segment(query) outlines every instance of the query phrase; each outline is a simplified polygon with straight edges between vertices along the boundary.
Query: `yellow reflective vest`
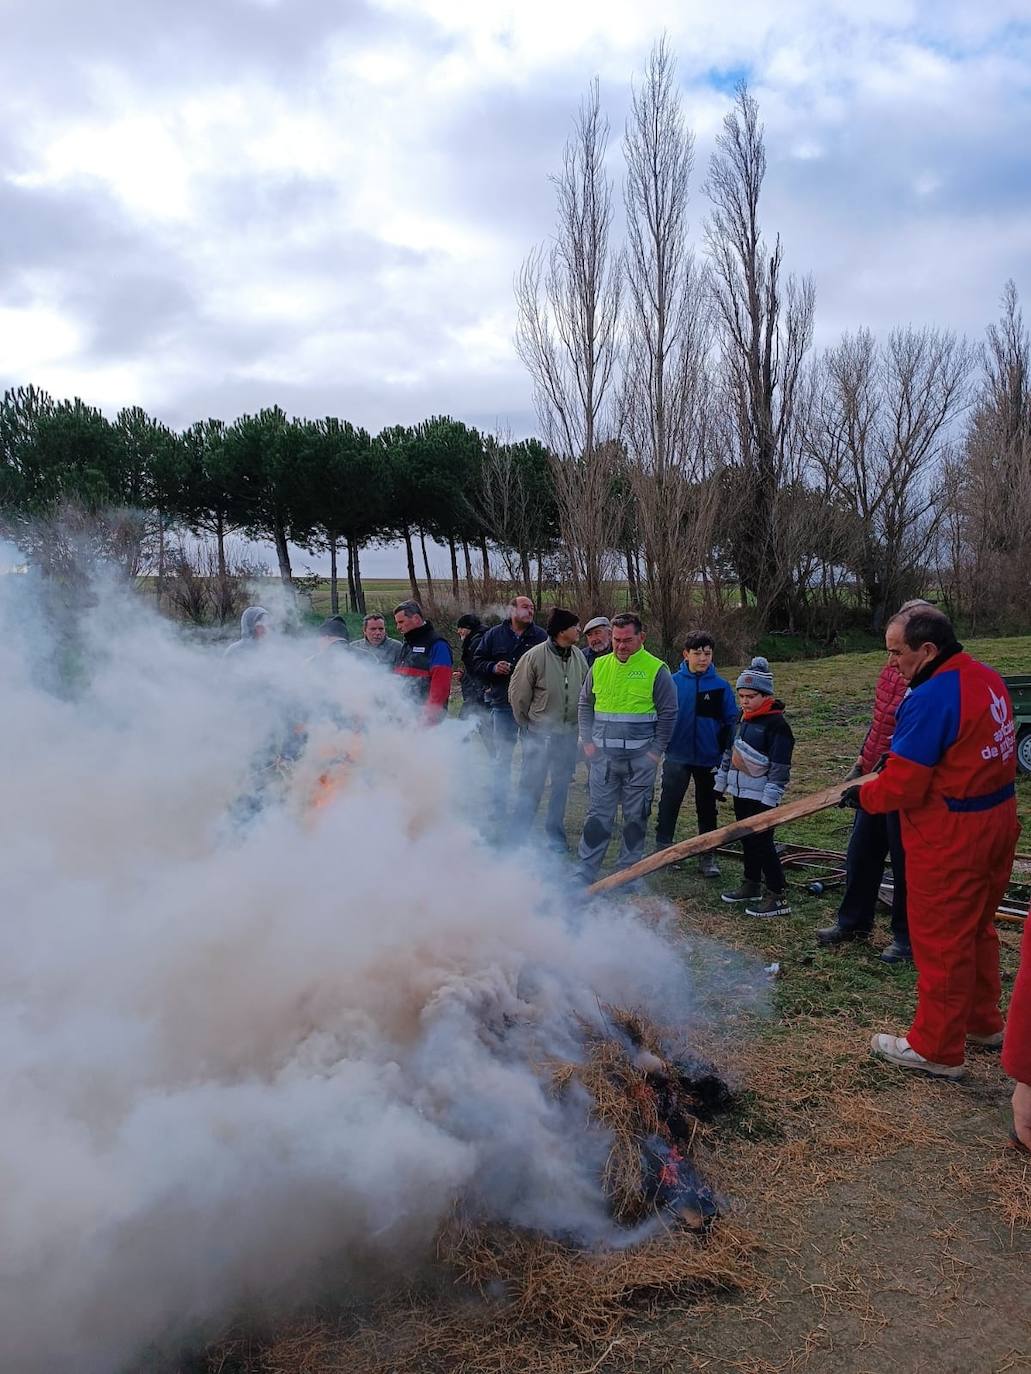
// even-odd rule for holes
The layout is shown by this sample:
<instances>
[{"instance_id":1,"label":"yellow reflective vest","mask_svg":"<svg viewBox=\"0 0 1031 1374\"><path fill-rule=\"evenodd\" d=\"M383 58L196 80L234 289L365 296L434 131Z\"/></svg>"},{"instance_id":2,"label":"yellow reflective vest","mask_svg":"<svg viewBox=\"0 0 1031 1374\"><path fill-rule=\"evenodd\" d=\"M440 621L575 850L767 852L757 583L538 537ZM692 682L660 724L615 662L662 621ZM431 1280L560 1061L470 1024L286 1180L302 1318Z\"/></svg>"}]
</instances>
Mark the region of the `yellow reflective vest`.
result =
<instances>
[{"instance_id":1,"label":"yellow reflective vest","mask_svg":"<svg viewBox=\"0 0 1031 1374\"><path fill-rule=\"evenodd\" d=\"M655 680L665 663L642 647L623 664L613 652L596 660L592 666L592 677L595 702L592 742L601 748L612 751L637 750L648 746L655 739L657 716L654 701Z\"/></svg>"}]
</instances>

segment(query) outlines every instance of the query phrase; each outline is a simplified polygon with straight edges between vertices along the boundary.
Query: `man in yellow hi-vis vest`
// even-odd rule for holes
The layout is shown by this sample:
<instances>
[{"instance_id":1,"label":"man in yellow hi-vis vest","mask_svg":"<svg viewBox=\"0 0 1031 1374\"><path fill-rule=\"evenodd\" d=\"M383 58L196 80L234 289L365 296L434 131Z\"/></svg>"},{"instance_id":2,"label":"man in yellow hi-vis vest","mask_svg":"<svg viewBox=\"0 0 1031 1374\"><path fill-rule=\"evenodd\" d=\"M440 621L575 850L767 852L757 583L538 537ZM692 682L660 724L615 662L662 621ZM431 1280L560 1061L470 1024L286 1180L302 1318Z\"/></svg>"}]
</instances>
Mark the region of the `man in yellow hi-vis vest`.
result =
<instances>
[{"instance_id":1,"label":"man in yellow hi-vis vest","mask_svg":"<svg viewBox=\"0 0 1031 1374\"><path fill-rule=\"evenodd\" d=\"M677 692L667 665L644 649L643 626L637 614L623 613L612 620L612 653L596 660L589 671L579 701L579 735L589 766L589 808L579 845L579 875L586 884L595 880L611 839L617 808L622 809L622 840L616 868L627 868L642 858L658 766L675 727L678 711Z\"/></svg>"}]
</instances>

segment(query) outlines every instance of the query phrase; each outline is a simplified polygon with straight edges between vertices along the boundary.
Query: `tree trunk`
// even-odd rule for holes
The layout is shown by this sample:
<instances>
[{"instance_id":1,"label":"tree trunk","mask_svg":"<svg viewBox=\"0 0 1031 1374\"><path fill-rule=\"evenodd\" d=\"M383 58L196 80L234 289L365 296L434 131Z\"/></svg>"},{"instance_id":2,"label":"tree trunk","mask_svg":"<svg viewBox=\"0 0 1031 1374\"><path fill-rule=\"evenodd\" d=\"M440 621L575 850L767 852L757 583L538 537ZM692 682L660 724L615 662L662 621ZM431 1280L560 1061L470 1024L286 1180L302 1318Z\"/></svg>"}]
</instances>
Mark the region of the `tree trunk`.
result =
<instances>
[{"instance_id":1,"label":"tree trunk","mask_svg":"<svg viewBox=\"0 0 1031 1374\"><path fill-rule=\"evenodd\" d=\"M527 550L520 550L520 563L522 582L522 590L526 596L532 597L532 584L529 554Z\"/></svg>"},{"instance_id":2,"label":"tree trunk","mask_svg":"<svg viewBox=\"0 0 1031 1374\"><path fill-rule=\"evenodd\" d=\"M628 606L639 609L640 601L640 585L634 563L632 549L628 545L625 550L625 561L628 585Z\"/></svg>"},{"instance_id":3,"label":"tree trunk","mask_svg":"<svg viewBox=\"0 0 1031 1374\"><path fill-rule=\"evenodd\" d=\"M434 597L434 586L427 553L425 533L424 529L420 525L419 534L425 577L427 584L427 589L430 602Z\"/></svg>"},{"instance_id":4,"label":"tree trunk","mask_svg":"<svg viewBox=\"0 0 1031 1374\"><path fill-rule=\"evenodd\" d=\"M459 576L457 556L457 548L454 538L449 536L448 542L449 546L451 564L452 584L452 593L457 603L459 596Z\"/></svg>"},{"instance_id":5,"label":"tree trunk","mask_svg":"<svg viewBox=\"0 0 1031 1374\"><path fill-rule=\"evenodd\" d=\"M422 603L421 593L417 582L410 526L406 523L401 526L406 549L407 565L412 600Z\"/></svg>"},{"instance_id":6,"label":"tree trunk","mask_svg":"<svg viewBox=\"0 0 1031 1374\"><path fill-rule=\"evenodd\" d=\"M165 552L165 525L163 513L158 511L158 560L156 594L156 602L159 610L162 602L164 578Z\"/></svg>"},{"instance_id":7,"label":"tree trunk","mask_svg":"<svg viewBox=\"0 0 1031 1374\"><path fill-rule=\"evenodd\" d=\"M467 540L463 539L462 543L464 559L467 594L471 600L473 596L473 573L470 548Z\"/></svg>"},{"instance_id":8,"label":"tree trunk","mask_svg":"<svg viewBox=\"0 0 1031 1374\"><path fill-rule=\"evenodd\" d=\"M337 541L335 537L331 537L329 541L330 561L330 609L331 615L339 615L338 577L337 570Z\"/></svg>"},{"instance_id":9,"label":"tree trunk","mask_svg":"<svg viewBox=\"0 0 1031 1374\"><path fill-rule=\"evenodd\" d=\"M535 604L538 609L541 607L543 594L543 569L544 555L542 551L538 551L536 555L536 591Z\"/></svg>"},{"instance_id":10,"label":"tree trunk","mask_svg":"<svg viewBox=\"0 0 1031 1374\"><path fill-rule=\"evenodd\" d=\"M355 610L363 616L367 613L367 609L360 569L360 544L356 543L352 547L353 559L353 569L355 604Z\"/></svg>"},{"instance_id":11,"label":"tree trunk","mask_svg":"<svg viewBox=\"0 0 1031 1374\"><path fill-rule=\"evenodd\" d=\"M273 532L281 580L286 586L292 586L292 572L285 528L281 522L276 522Z\"/></svg>"},{"instance_id":12,"label":"tree trunk","mask_svg":"<svg viewBox=\"0 0 1031 1374\"><path fill-rule=\"evenodd\" d=\"M225 524L223 512L221 510L216 513L216 537L218 561L218 572L220 580L224 586L227 574L225 551Z\"/></svg>"},{"instance_id":13,"label":"tree trunk","mask_svg":"<svg viewBox=\"0 0 1031 1374\"><path fill-rule=\"evenodd\" d=\"M480 536L480 548L482 559L482 571L483 593L485 600L491 600L492 581L491 576L489 553L485 534Z\"/></svg>"},{"instance_id":14,"label":"tree trunk","mask_svg":"<svg viewBox=\"0 0 1031 1374\"><path fill-rule=\"evenodd\" d=\"M357 599L354 576L354 548L349 538L346 542L347 556L348 604L352 612L357 612Z\"/></svg>"}]
</instances>

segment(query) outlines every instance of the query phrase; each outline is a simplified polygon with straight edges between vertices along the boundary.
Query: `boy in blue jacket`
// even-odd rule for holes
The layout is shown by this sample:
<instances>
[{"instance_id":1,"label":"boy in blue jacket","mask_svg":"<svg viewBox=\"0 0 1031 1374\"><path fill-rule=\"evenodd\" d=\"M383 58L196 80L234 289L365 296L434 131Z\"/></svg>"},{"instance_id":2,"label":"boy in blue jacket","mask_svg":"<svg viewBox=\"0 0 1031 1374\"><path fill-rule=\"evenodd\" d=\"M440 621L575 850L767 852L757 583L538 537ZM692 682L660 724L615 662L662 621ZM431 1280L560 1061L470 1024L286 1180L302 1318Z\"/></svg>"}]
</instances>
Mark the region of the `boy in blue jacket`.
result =
<instances>
[{"instance_id":1,"label":"boy in blue jacket","mask_svg":"<svg viewBox=\"0 0 1031 1374\"><path fill-rule=\"evenodd\" d=\"M665 755L656 829L656 849L663 849L672 844L677 820L689 785L693 779L699 835L717 829L717 805L714 793L714 773L732 736L739 713L732 684L717 675L713 664L714 640L706 631L689 633L684 643L683 662L672 678L678 694L678 719ZM706 877L719 877L720 871L714 855L710 853L699 858L699 872Z\"/></svg>"}]
</instances>

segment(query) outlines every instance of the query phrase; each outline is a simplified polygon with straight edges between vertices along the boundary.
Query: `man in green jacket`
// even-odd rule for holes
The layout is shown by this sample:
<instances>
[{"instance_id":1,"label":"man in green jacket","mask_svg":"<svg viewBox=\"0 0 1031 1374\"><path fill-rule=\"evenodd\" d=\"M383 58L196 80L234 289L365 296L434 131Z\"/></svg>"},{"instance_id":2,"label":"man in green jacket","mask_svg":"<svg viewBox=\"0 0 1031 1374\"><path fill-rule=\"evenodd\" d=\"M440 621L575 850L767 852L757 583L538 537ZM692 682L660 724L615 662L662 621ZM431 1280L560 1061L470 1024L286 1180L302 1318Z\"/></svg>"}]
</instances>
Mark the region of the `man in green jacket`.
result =
<instances>
[{"instance_id":1,"label":"man in green jacket","mask_svg":"<svg viewBox=\"0 0 1031 1374\"><path fill-rule=\"evenodd\" d=\"M531 825L550 774L551 791L544 828L549 845L561 852L569 848L564 824L568 792L576 763L578 742L578 703L588 669L584 655L577 646L580 633L578 616L558 607L552 611L547 626L548 639L528 650L519 660L510 678L509 699L516 725L523 733L522 767L514 819L521 834Z\"/></svg>"},{"instance_id":2,"label":"man in green jacket","mask_svg":"<svg viewBox=\"0 0 1031 1374\"><path fill-rule=\"evenodd\" d=\"M678 713L678 696L667 665L644 649L643 626L637 614L623 613L612 621L612 653L596 660L589 670L579 701L579 734L589 766L589 807L578 849L580 878L587 884L596 878L611 839L617 810L622 809L622 841L616 869L628 868L642 858L658 766L675 727Z\"/></svg>"}]
</instances>

